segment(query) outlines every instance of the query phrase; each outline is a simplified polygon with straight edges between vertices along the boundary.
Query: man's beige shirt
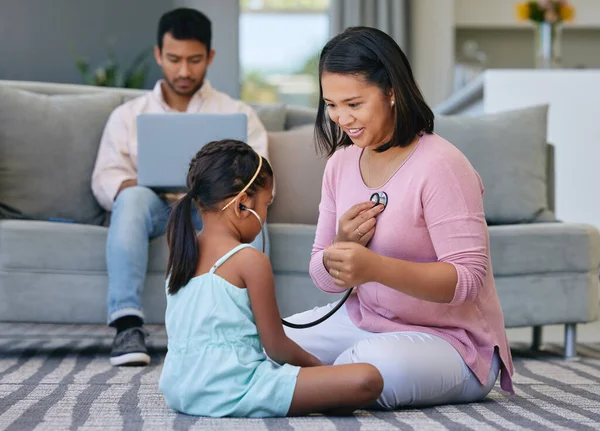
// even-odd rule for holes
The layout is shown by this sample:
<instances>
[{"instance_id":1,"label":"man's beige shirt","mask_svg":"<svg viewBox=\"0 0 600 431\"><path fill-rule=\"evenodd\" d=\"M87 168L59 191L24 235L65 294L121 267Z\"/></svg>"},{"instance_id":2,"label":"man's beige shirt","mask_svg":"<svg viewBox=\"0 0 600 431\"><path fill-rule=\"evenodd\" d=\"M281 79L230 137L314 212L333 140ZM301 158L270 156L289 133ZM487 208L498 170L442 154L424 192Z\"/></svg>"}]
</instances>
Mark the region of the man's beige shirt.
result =
<instances>
[{"instance_id":1,"label":"man's beige shirt","mask_svg":"<svg viewBox=\"0 0 600 431\"><path fill-rule=\"evenodd\" d=\"M98 201L107 211L111 211L118 190L123 181L137 178L137 150L138 146L136 124L137 115L145 113L175 112L166 103L162 94L161 85L162 81L158 81L152 92L129 101L116 108L110 116L105 127L100 144L91 183L93 193ZM247 115L248 143L259 154L268 159L268 140L265 128L252 108L243 102L232 98L226 94L215 90L206 78L201 88L195 93L190 102L186 112L191 113L243 113Z\"/></svg>"}]
</instances>

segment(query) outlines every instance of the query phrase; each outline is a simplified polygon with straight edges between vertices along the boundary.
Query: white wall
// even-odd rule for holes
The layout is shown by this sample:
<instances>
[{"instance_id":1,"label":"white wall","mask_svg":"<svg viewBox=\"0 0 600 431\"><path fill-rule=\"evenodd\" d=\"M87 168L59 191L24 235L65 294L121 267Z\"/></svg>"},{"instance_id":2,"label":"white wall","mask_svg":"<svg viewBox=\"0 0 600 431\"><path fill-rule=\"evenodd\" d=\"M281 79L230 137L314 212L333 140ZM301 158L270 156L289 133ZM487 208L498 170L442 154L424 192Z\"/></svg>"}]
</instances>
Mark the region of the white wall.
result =
<instances>
[{"instance_id":1,"label":"white wall","mask_svg":"<svg viewBox=\"0 0 600 431\"><path fill-rule=\"evenodd\" d=\"M218 54L209 72L209 78L215 87L235 97L239 96L239 64L237 48L238 40L238 12L239 2L235 0L112 0L92 1L88 0L0 0L0 79L25 80L65 83L81 83L81 77L75 67L72 49L89 59L93 67L106 60L109 41L116 38L115 53L125 68L142 49L155 45L158 20L162 14L177 5L195 7L206 13L213 22L214 44ZM162 74L152 59L152 69L146 87L151 87Z\"/></svg>"},{"instance_id":2,"label":"white wall","mask_svg":"<svg viewBox=\"0 0 600 431\"><path fill-rule=\"evenodd\" d=\"M548 119L548 141L555 146L555 205L557 217L560 221L590 224L600 229L600 204L597 198L598 190L598 160L600 160L600 129L598 100L600 100L600 70L492 70L484 74L484 109L486 113L493 113L539 105L549 104Z\"/></svg>"},{"instance_id":3,"label":"white wall","mask_svg":"<svg viewBox=\"0 0 600 431\"><path fill-rule=\"evenodd\" d=\"M435 106L452 94L454 65L462 44L467 40L475 40L488 57L487 68L534 68L534 36L532 23L519 22L515 14L515 6L518 0L410 0L410 24L411 62L415 71L415 75L430 105ZM575 21L564 26L562 55L564 68L600 68L600 0L570 0L575 8Z\"/></svg>"},{"instance_id":4,"label":"white wall","mask_svg":"<svg viewBox=\"0 0 600 431\"><path fill-rule=\"evenodd\" d=\"M480 50L486 53L488 59L486 67L490 69L507 68L534 68L534 33L532 28L495 28L489 29L467 28L459 28L456 32L456 49L457 57L463 43L468 40L477 42ZM566 28L563 32L561 46L563 68L600 68L600 29Z\"/></svg>"},{"instance_id":5,"label":"white wall","mask_svg":"<svg viewBox=\"0 0 600 431\"><path fill-rule=\"evenodd\" d=\"M428 104L432 107L446 99L452 93L453 81L454 55L454 0L413 0L410 5L410 42L411 64L417 81Z\"/></svg>"},{"instance_id":6,"label":"white wall","mask_svg":"<svg viewBox=\"0 0 600 431\"><path fill-rule=\"evenodd\" d=\"M515 5L524 0L454 0L455 6L455 14L456 26L464 28L520 28L528 28L531 24L527 22L518 22L515 12ZM575 10L575 18L573 22L568 24L570 27L583 28L598 28L600 25L600 2L597 0L568 0Z\"/></svg>"},{"instance_id":7,"label":"white wall","mask_svg":"<svg viewBox=\"0 0 600 431\"><path fill-rule=\"evenodd\" d=\"M212 20L213 46L216 52L215 58L208 72L208 78L214 87L238 99L240 92L239 38L239 15L240 11L239 0L174 0L175 5L195 8L206 14Z\"/></svg>"},{"instance_id":8,"label":"white wall","mask_svg":"<svg viewBox=\"0 0 600 431\"><path fill-rule=\"evenodd\" d=\"M111 39L116 41L115 52L119 61L126 67L133 58L144 48L154 45L155 41L156 24L160 15L171 7L172 3L159 0L129 0L125 2L113 0L75 2L71 0L1 0L0 17L0 79L31 80L66 83L81 83L80 75L75 66L72 50L89 59L93 67L107 60L107 51ZM159 76L158 67L153 67L151 75L152 81Z\"/></svg>"},{"instance_id":9,"label":"white wall","mask_svg":"<svg viewBox=\"0 0 600 431\"><path fill-rule=\"evenodd\" d=\"M529 22L519 22L515 14L515 0L498 1L494 0L455 0L456 52L458 53L465 40L472 40L477 42L481 51L485 52L488 58L487 68L534 68L534 25ZM600 0L569 0L575 9L575 18L573 22L565 23L561 40L563 68L600 68Z\"/></svg>"}]
</instances>

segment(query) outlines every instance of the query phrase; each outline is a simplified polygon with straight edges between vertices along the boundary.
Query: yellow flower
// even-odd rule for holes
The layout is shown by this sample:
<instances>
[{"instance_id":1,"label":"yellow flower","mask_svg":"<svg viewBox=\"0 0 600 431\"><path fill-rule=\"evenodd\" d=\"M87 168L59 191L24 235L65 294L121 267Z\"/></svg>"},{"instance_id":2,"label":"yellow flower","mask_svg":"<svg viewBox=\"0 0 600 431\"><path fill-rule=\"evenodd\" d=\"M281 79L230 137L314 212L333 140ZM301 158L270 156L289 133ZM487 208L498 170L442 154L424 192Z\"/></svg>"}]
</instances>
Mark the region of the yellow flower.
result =
<instances>
[{"instance_id":1,"label":"yellow flower","mask_svg":"<svg viewBox=\"0 0 600 431\"><path fill-rule=\"evenodd\" d=\"M571 6L567 4L561 4L559 10L559 15L561 20L564 21L568 22L573 21L575 14L574 8Z\"/></svg>"},{"instance_id":2,"label":"yellow flower","mask_svg":"<svg viewBox=\"0 0 600 431\"><path fill-rule=\"evenodd\" d=\"M516 15L519 20L522 21L528 20L530 17L530 7L528 2L517 3L515 10L516 10Z\"/></svg>"}]
</instances>

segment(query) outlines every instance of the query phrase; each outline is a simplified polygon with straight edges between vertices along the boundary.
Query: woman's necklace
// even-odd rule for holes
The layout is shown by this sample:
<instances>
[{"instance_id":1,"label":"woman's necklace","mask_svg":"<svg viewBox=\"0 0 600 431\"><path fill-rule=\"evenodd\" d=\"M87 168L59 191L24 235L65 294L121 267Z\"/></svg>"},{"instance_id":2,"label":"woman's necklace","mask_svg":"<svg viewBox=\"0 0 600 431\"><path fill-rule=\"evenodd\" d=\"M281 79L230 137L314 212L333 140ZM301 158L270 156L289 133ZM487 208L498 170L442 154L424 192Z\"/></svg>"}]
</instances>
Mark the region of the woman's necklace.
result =
<instances>
[{"instance_id":1,"label":"woman's necklace","mask_svg":"<svg viewBox=\"0 0 600 431\"><path fill-rule=\"evenodd\" d=\"M400 152L397 152L390 160L387 165L384 174L384 181L378 186L376 187L380 187L383 184L388 180L388 172L393 163L393 162ZM369 186L370 187L371 187L370 176L370 156L371 150L367 149L367 182Z\"/></svg>"}]
</instances>

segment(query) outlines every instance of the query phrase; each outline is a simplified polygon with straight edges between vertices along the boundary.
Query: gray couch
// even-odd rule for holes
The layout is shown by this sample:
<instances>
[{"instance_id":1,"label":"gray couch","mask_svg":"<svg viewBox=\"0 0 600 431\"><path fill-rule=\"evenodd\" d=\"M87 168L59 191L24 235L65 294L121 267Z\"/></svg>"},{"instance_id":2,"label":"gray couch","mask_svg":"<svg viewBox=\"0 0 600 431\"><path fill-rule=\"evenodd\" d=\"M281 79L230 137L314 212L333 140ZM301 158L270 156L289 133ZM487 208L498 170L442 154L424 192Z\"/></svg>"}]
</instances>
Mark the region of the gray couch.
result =
<instances>
[{"instance_id":1,"label":"gray couch","mask_svg":"<svg viewBox=\"0 0 600 431\"><path fill-rule=\"evenodd\" d=\"M0 219L0 321L102 323L106 321L107 276L105 263L106 215L95 201L89 187L91 172L103 126L112 109L125 100L140 95L140 91L69 85L0 81L0 208L5 218ZM485 208L490 230L492 263L507 327L534 326L534 344L539 344L542 325L565 324L565 355L574 356L576 324L597 320L599 313L599 295L600 233L589 225L560 223L553 216L553 153L545 138L547 107L534 107L529 109L477 118L457 117L437 117L435 131L461 148L481 175L486 188ZM314 111L277 105L260 105L255 108L269 131L270 156L277 178L277 196L269 215L271 257L276 279L277 296L282 316L335 300L339 296L324 294L314 287L307 272L318 212L321 181L325 160L315 154L312 135ZM164 272L167 253L163 237L151 242L148 274L143 299L147 322L162 323L164 318ZM17 219L15 208L26 214Z\"/></svg>"}]
</instances>

